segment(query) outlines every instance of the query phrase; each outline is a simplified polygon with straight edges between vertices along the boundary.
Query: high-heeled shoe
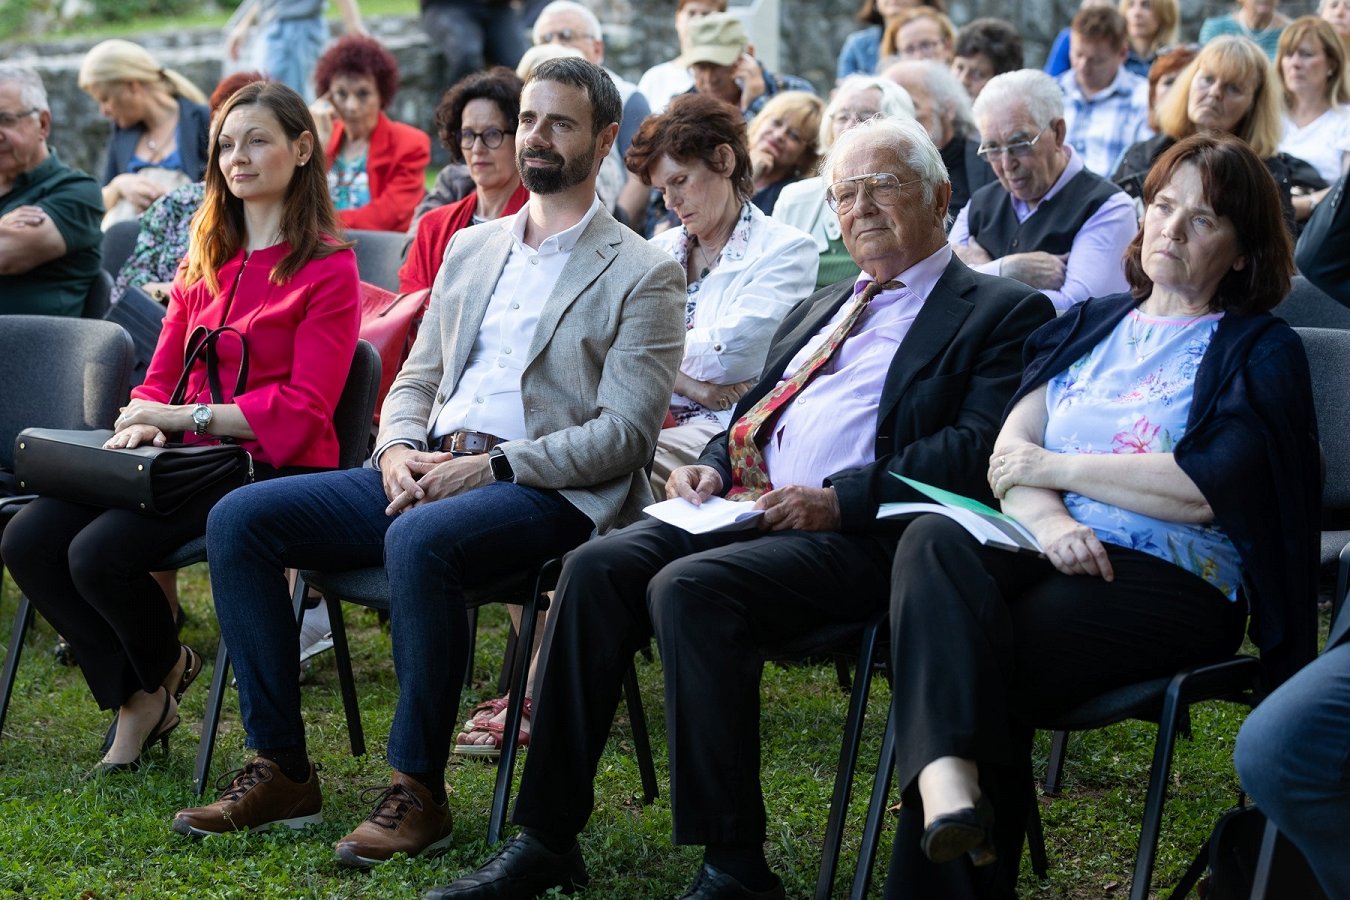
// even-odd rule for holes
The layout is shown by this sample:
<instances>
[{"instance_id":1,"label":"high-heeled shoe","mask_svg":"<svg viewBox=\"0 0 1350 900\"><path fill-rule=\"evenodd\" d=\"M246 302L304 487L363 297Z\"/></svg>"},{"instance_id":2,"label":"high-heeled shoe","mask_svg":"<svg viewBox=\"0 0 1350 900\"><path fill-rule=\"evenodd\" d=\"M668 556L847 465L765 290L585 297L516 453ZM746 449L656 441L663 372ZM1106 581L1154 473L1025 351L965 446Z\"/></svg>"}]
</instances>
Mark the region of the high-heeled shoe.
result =
<instances>
[{"instance_id":1,"label":"high-heeled shoe","mask_svg":"<svg viewBox=\"0 0 1350 900\"><path fill-rule=\"evenodd\" d=\"M184 643L180 648L186 656L186 660L182 674L173 694L176 703L180 703L185 692L198 676L203 669L203 657ZM111 749L116 737L119 714L115 712L105 735L101 750L105 755Z\"/></svg>"},{"instance_id":2,"label":"high-heeled shoe","mask_svg":"<svg viewBox=\"0 0 1350 900\"><path fill-rule=\"evenodd\" d=\"M163 752L167 753L170 734L181 724L181 717L175 712L171 712L171 697L166 689L161 713L154 727L143 742L136 757L127 762L114 762L100 761L94 768L94 775L103 775L137 771L141 768L145 755L155 743L160 742Z\"/></svg>"},{"instance_id":3,"label":"high-heeled shoe","mask_svg":"<svg viewBox=\"0 0 1350 900\"><path fill-rule=\"evenodd\" d=\"M985 866L994 863L997 859L993 843L994 810L988 800L982 797L974 806L936 817L925 829L921 839L921 849L928 858L935 863L946 863L958 858L963 854L968 854L974 866Z\"/></svg>"}]
</instances>

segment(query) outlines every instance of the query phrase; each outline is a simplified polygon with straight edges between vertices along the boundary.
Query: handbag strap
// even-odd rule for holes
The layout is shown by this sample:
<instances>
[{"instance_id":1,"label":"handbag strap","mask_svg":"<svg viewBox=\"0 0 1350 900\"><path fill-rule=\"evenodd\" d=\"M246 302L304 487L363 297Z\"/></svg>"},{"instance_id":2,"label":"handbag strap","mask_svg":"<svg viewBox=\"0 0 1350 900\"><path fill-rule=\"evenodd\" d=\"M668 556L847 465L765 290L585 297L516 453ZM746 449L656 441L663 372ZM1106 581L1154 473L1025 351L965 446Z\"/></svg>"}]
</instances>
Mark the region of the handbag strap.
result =
<instances>
[{"instance_id":1,"label":"handbag strap","mask_svg":"<svg viewBox=\"0 0 1350 900\"><path fill-rule=\"evenodd\" d=\"M205 361L211 399L215 404L224 402L219 372L218 342L224 334L231 333L237 337L241 348L240 363L235 383L233 396L243 393L247 384L249 361L247 341L242 333L232 326L221 326L215 329L208 329L204 326L198 326L190 335L185 349L183 370L171 396L170 404L177 405L185 402L187 385L192 369L199 360Z\"/></svg>"}]
</instances>

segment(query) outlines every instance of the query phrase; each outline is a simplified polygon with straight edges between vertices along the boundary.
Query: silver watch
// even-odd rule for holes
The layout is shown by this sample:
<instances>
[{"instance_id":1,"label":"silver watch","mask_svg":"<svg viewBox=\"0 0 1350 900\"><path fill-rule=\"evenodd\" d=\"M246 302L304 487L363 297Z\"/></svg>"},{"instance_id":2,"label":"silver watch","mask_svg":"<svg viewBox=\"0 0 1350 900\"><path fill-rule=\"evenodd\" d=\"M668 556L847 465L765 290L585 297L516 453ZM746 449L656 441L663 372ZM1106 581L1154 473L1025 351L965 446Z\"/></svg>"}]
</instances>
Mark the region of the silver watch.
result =
<instances>
[{"instance_id":1,"label":"silver watch","mask_svg":"<svg viewBox=\"0 0 1350 900\"><path fill-rule=\"evenodd\" d=\"M213 412L210 406L200 403L193 407L191 415L194 426L194 433L197 435L204 435L213 419Z\"/></svg>"}]
</instances>

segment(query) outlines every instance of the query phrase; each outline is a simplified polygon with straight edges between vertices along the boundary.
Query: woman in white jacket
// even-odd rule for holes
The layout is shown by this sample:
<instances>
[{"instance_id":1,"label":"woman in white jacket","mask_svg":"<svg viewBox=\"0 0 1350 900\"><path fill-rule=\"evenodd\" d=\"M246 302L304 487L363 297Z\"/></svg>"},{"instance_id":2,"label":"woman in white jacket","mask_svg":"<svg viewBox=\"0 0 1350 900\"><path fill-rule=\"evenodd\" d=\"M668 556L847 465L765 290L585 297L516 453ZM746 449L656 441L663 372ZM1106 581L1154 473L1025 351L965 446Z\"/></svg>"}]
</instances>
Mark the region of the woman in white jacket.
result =
<instances>
[{"instance_id":1,"label":"woman in white jacket","mask_svg":"<svg viewBox=\"0 0 1350 900\"><path fill-rule=\"evenodd\" d=\"M685 266L687 278L686 345L670 409L653 461L652 482L658 498L665 498L665 478L676 468L694 462L709 439L727 427L735 401L758 379L774 331L794 305L814 291L819 254L809 235L768 218L751 203L752 171L743 117L737 108L703 94L678 95L662 114L646 119L625 155L628 169L664 196L666 208L679 217L681 223L651 240Z\"/></svg>"},{"instance_id":2,"label":"woman in white jacket","mask_svg":"<svg viewBox=\"0 0 1350 900\"><path fill-rule=\"evenodd\" d=\"M784 187L773 209L772 217L777 221L807 232L813 237L819 258L816 287L823 287L841 280L856 278L859 271L843 244L837 216L826 205L824 180L817 176L797 181ZM825 152L840 134L862 121L875 117L915 116L915 106L908 92L890 79L878 76L852 75L841 82L822 119L820 130L821 154Z\"/></svg>"}]
</instances>

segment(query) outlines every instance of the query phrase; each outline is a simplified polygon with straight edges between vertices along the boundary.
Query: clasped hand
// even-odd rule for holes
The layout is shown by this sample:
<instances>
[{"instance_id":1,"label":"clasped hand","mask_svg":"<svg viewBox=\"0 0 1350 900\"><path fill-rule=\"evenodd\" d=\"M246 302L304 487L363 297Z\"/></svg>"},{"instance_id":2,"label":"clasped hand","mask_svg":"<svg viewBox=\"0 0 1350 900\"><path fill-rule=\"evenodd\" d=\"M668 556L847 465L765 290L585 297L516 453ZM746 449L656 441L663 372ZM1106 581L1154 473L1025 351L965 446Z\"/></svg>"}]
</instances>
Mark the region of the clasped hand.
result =
<instances>
[{"instance_id":1,"label":"clasped hand","mask_svg":"<svg viewBox=\"0 0 1350 900\"><path fill-rule=\"evenodd\" d=\"M437 451L421 451L400 444L386 449L380 460L383 487L390 502L385 511L388 516L396 515L409 508L423 505L467 491L493 481L487 454L456 457L449 452Z\"/></svg>"},{"instance_id":2,"label":"clasped hand","mask_svg":"<svg viewBox=\"0 0 1350 900\"><path fill-rule=\"evenodd\" d=\"M183 412L187 407L173 405L137 398L121 409L118 417L114 423L114 434L103 446L114 449L132 448L145 444L164 446L168 432L183 430L191 426L190 416Z\"/></svg>"},{"instance_id":3,"label":"clasped hand","mask_svg":"<svg viewBox=\"0 0 1350 900\"><path fill-rule=\"evenodd\" d=\"M1056 460L1062 461L1062 457L1032 443L1021 442L1008 445L996 451L990 458L988 482L995 497L1001 500L1015 486L1021 486L1058 489L1053 477Z\"/></svg>"},{"instance_id":4,"label":"clasped hand","mask_svg":"<svg viewBox=\"0 0 1350 900\"><path fill-rule=\"evenodd\" d=\"M765 510L764 516L759 519L758 527L762 531L802 530L807 531L835 531L840 527L841 517L837 495L833 488L814 488L796 485L791 485L764 493L754 504L755 508ZM676 469L667 480L667 498L680 497L696 505L722 491L722 478L717 470L707 466L693 465Z\"/></svg>"}]
</instances>

